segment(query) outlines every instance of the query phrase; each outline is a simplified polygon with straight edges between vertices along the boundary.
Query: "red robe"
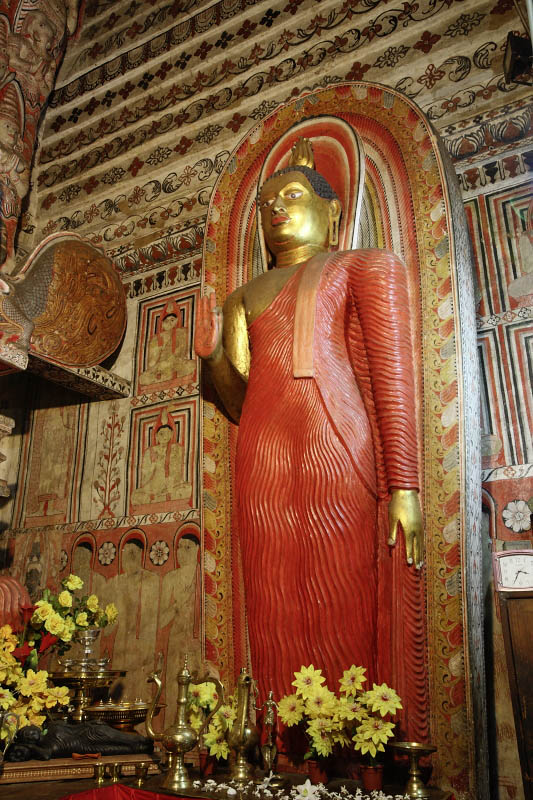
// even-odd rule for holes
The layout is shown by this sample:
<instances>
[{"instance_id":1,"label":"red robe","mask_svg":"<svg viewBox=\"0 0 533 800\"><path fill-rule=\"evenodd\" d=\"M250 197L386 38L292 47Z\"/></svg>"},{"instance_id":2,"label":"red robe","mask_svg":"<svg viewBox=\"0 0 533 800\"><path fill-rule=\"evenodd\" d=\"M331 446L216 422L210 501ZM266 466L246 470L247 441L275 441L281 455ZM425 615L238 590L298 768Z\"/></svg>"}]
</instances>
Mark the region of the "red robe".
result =
<instances>
[{"instance_id":1,"label":"red robe","mask_svg":"<svg viewBox=\"0 0 533 800\"><path fill-rule=\"evenodd\" d=\"M377 558L378 535L386 540L387 530L378 530L378 506L394 488L419 489L415 413L415 388L405 265L393 254L379 250L362 250L331 254L322 269L316 296L313 355L314 377L293 378L293 329L298 286L304 267L291 277L274 301L250 326L251 368L237 442L236 471L237 518L242 557L252 670L263 698L271 688L276 698L292 691L293 672L310 663L322 669L330 688L336 690L339 677L352 663L367 667L370 679L377 679L377 635L378 601Z\"/></svg>"}]
</instances>

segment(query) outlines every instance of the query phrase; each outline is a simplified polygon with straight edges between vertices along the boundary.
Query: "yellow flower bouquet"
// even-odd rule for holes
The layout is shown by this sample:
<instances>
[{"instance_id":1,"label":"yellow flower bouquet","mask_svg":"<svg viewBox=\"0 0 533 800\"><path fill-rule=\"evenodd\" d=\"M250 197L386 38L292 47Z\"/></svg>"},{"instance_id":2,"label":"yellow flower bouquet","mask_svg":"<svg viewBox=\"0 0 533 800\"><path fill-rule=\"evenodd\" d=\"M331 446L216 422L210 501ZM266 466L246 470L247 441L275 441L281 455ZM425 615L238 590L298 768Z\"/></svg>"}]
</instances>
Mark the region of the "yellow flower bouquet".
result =
<instances>
[{"instance_id":1,"label":"yellow flower bouquet","mask_svg":"<svg viewBox=\"0 0 533 800\"><path fill-rule=\"evenodd\" d=\"M217 710L203 735L203 743L211 756L215 756L218 760L228 758L230 753L228 741L228 736L231 729L236 718L237 708L237 700L235 695L229 695L225 703ZM212 708L217 703L216 698Z\"/></svg>"},{"instance_id":2,"label":"yellow flower bouquet","mask_svg":"<svg viewBox=\"0 0 533 800\"><path fill-rule=\"evenodd\" d=\"M383 752L385 743L393 734L394 722L384 720L385 716L394 714L403 707L397 694L385 684L374 684L371 690L363 691L363 685L366 681L365 668L353 665L342 674L338 696L326 686L322 671L311 665L294 673L296 693L283 697L278 704L278 714L281 721L288 727L303 725L309 741L309 747L304 759L326 757L332 754L335 746L348 747L353 743L355 750L375 761L378 752Z\"/></svg>"},{"instance_id":3,"label":"yellow flower bouquet","mask_svg":"<svg viewBox=\"0 0 533 800\"><path fill-rule=\"evenodd\" d=\"M62 581L60 593L54 594L45 588L42 599L33 606L23 608L24 628L18 639L18 644L14 654L20 661L24 670L37 668L39 658L53 647L61 655L71 646L72 638L76 631L84 630L90 627L104 627L115 622L118 614L115 604L111 602L101 609L97 595L78 595L84 584L82 579L72 574Z\"/></svg>"},{"instance_id":4,"label":"yellow flower bouquet","mask_svg":"<svg viewBox=\"0 0 533 800\"><path fill-rule=\"evenodd\" d=\"M29 725L42 726L46 719L46 712L58 705L66 705L69 701L69 689L64 686L48 686L48 673L44 670L25 669L22 663L15 655L18 644L18 638L9 625L4 625L0 630L0 753L4 753L18 730Z\"/></svg>"}]
</instances>

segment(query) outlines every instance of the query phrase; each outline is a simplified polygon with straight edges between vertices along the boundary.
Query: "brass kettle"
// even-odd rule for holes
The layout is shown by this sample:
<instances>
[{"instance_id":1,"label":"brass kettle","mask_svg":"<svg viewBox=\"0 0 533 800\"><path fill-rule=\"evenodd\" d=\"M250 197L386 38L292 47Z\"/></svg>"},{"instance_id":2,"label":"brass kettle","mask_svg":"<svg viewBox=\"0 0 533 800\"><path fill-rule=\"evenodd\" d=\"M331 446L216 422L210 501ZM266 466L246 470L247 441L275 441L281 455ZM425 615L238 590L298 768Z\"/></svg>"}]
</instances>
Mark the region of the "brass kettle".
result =
<instances>
[{"instance_id":1,"label":"brass kettle","mask_svg":"<svg viewBox=\"0 0 533 800\"><path fill-rule=\"evenodd\" d=\"M176 716L173 724L161 733L155 732L153 728L153 716L161 694L162 686L160 675L160 668L150 675L148 680L156 684L157 690L146 718L146 729L150 738L161 743L169 755L168 762L168 769L161 788L179 794L182 790L191 788L192 783L184 763L184 755L195 747L201 734L223 702L224 696L224 690L220 681L207 675L201 678L193 679L189 671L186 656L184 666L177 675L178 685L178 692ZM197 733L187 722L188 686L208 682L213 683L218 694L218 704L210 713Z\"/></svg>"},{"instance_id":2,"label":"brass kettle","mask_svg":"<svg viewBox=\"0 0 533 800\"><path fill-rule=\"evenodd\" d=\"M251 780L252 768L245 755L259 742L258 728L249 721L249 710L250 692L252 684L252 678L248 674L245 668L241 668L237 684L237 712L236 717L228 737L228 744L235 752L235 760L231 772L231 778L238 783L244 784Z\"/></svg>"}]
</instances>

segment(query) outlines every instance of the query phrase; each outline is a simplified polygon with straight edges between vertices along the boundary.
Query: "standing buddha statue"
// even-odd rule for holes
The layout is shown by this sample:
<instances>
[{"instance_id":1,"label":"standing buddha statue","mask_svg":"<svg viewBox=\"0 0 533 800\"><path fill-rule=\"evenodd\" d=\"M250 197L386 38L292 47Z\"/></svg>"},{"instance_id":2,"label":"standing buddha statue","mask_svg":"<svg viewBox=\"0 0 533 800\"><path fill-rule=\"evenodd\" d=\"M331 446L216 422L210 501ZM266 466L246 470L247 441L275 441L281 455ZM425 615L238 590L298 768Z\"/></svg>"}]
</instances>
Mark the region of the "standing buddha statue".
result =
<instances>
[{"instance_id":1,"label":"standing buddha statue","mask_svg":"<svg viewBox=\"0 0 533 800\"><path fill-rule=\"evenodd\" d=\"M273 267L232 292L219 310L214 294L201 299L195 333L196 353L204 359L226 411L239 426L235 467L235 500L242 561L252 670L264 698L271 687L276 698L292 691L293 672L312 662L333 686L352 662L367 667L370 679L378 679L378 536L395 546L399 529L404 532L407 562L419 568L423 559L423 535L419 488L414 369L406 270L403 261L390 251L372 249L335 252L341 215L340 201L324 177L315 171L310 141L300 138L293 148L290 163L263 182L258 199L260 222Z\"/></svg>"}]
</instances>

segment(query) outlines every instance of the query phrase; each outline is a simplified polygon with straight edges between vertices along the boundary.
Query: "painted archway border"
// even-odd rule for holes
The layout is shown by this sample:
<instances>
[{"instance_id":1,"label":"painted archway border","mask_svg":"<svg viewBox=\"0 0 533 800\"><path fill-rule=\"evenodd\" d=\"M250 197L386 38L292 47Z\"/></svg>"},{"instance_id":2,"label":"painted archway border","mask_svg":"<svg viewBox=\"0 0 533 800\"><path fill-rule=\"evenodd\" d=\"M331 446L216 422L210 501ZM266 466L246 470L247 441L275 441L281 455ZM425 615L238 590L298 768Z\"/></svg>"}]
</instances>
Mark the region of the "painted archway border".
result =
<instances>
[{"instance_id":1,"label":"painted archway border","mask_svg":"<svg viewBox=\"0 0 533 800\"><path fill-rule=\"evenodd\" d=\"M476 351L472 271L461 200L458 190L445 179L451 168L428 121L414 103L393 90L375 84L343 83L312 92L281 107L255 126L235 148L212 193L204 245L204 291L216 290L220 303L231 290L251 277L252 264L250 240L254 230L253 211L257 178L266 153L285 131L300 120L333 113L355 124L363 142L375 151L377 131L386 131L398 155L398 171L408 174L410 185L395 184L393 205L401 217L395 234L411 274L416 267L422 326L419 339L422 345L421 384L423 388L424 490L426 561L430 740L437 746L432 783L466 798L484 796L483 723L484 693L480 583L480 485ZM240 596L238 561L231 544L231 461L234 454L236 431L211 401L203 400L203 518L205 557L205 616L206 656L217 664L230 684L237 668L246 661L243 611L231 598ZM415 229L405 221L415 219Z\"/></svg>"}]
</instances>

